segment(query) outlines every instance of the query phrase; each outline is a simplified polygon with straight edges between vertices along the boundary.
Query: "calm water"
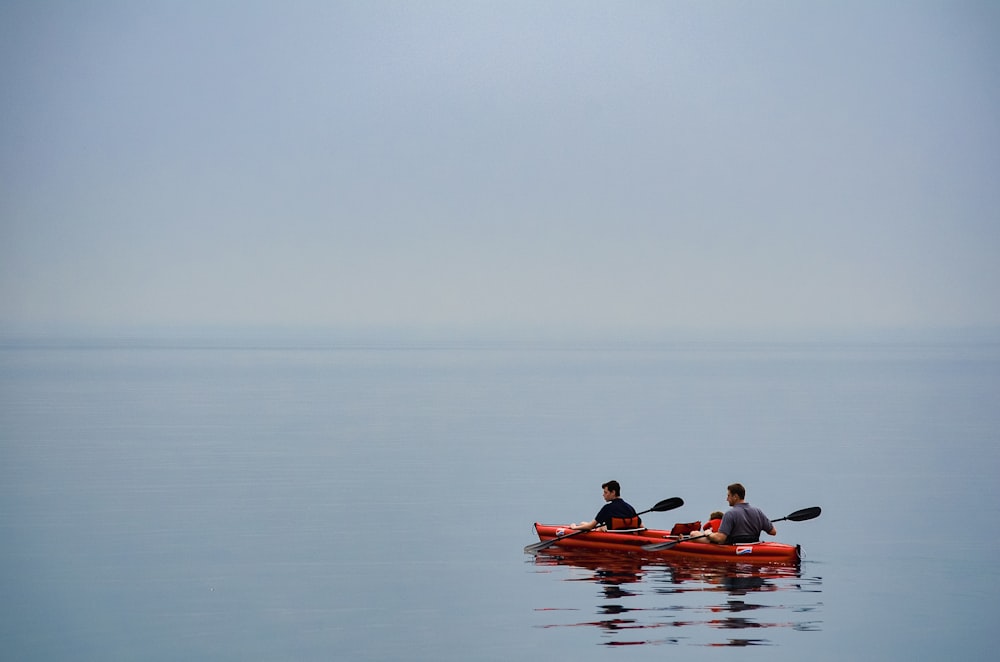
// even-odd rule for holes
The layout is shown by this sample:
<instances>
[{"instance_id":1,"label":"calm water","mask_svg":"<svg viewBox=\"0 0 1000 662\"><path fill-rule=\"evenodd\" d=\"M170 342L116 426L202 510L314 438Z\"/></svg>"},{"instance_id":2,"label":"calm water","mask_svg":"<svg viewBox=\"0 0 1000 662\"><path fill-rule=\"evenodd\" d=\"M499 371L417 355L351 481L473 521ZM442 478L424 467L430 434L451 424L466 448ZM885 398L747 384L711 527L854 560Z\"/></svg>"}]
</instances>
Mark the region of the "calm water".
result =
<instances>
[{"instance_id":1,"label":"calm water","mask_svg":"<svg viewBox=\"0 0 1000 662\"><path fill-rule=\"evenodd\" d=\"M0 355L0 657L11 660L366 660L743 659L793 660L993 658L1000 509L993 495L1000 461L1000 348L994 345L683 345L577 348L363 348L27 347L8 344ZM806 558L798 570L765 572L694 565L632 563L592 557L525 556L534 520L559 523L592 518L601 504L601 482L620 480L624 497L641 510L674 495L687 501L682 510L645 516L653 527L697 519L725 506L725 485L738 479L748 487L748 499L776 518L806 506L823 506L820 519L778 524L780 540L801 544Z\"/></svg>"}]
</instances>

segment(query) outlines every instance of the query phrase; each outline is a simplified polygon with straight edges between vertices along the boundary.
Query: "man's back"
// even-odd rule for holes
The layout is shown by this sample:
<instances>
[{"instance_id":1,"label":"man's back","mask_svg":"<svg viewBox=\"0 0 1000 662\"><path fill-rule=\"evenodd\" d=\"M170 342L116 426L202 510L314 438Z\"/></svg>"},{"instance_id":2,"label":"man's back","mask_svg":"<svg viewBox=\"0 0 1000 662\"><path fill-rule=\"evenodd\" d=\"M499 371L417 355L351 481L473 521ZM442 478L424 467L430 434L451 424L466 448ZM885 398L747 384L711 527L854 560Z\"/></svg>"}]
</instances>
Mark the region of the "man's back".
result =
<instances>
[{"instance_id":1,"label":"man's back","mask_svg":"<svg viewBox=\"0 0 1000 662\"><path fill-rule=\"evenodd\" d=\"M732 544L755 542L760 540L760 533L772 530L773 526L771 522L761 510L745 502L736 504L728 511L724 515L718 531L727 535L726 542Z\"/></svg>"}]
</instances>

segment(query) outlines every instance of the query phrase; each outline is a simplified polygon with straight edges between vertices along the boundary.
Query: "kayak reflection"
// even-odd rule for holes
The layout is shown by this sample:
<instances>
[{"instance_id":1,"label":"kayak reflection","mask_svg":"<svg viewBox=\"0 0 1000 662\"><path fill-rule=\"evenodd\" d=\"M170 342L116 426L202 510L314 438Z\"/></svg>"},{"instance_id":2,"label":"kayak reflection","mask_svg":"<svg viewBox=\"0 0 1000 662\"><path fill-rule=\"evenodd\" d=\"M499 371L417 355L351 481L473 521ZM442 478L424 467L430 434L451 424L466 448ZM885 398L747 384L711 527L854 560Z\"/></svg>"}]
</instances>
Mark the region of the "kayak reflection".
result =
<instances>
[{"instance_id":1,"label":"kayak reflection","mask_svg":"<svg viewBox=\"0 0 1000 662\"><path fill-rule=\"evenodd\" d=\"M597 589L598 603L592 607L568 606L549 606L535 609L547 619L540 628L591 627L598 629L600 645L681 644L711 646L745 646L778 645L770 636L758 636L768 631L804 632L821 630L821 622L815 618L822 605L817 601L821 588L821 578L804 576L800 567L783 565L769 566L684 560L655 562L615 555L559 550L554 553L538 554L530 561L536 572L553 575L562 581L591 584ZM594 619L565 618L568 612L592 611ZM729 632L753 630L755 637L730 637Z\"/></svg>"}]
</instances>

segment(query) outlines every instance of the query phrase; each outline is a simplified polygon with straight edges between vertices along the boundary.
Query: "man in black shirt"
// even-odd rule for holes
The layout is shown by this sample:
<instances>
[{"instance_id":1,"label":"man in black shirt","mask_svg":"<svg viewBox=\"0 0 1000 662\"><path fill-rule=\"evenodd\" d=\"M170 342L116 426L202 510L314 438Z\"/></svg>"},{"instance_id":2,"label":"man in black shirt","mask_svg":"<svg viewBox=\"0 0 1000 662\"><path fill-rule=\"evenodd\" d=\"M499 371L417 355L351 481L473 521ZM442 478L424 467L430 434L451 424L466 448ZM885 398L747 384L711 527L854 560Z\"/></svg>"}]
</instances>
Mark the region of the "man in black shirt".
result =
<instances>
[{"instance_id":1,"label":"man in black shirt","mask_svg":"<svg viewBox=\"0 0 1000 662\"><path fill-rule=\"evenodd\" d=\"M592 521L571 524L570 528L576 530L591 530L598 527L613 528L632 528L641 526L641 521L633 507L623 500L620 496L620 484L613 480L602 485L603 497L607 503L601 509Z\"/></svg>"}]
</instances>

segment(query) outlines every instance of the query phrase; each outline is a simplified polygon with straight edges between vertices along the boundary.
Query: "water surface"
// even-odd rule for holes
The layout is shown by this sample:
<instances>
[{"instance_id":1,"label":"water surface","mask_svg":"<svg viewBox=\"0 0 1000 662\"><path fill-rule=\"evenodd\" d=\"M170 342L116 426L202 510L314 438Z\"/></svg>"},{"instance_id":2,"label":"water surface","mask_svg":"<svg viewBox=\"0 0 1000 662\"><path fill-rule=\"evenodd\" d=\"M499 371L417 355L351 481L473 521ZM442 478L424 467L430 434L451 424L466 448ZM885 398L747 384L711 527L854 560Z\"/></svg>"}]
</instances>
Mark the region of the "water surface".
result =
<instances>
[{"instance_id":1,"label":"water surface","mask_svg":"<svg viewBox=\"0 0 1000 662\"><path fill-rule=\"evenodd\" d=\"M991 494L1000 461L1000 353L994 345L727 344L567 347L461 346L287 347L121 345L27 346L8 343L0 352L0 643L5 660L360 659L366 660L659 659L673 651L688 658L757 654L770 659L944 659L960 653L991 658L992 603L1000 578L993 562L1000 512ZM641 510L674 495L687 502L682 510L646 516L651 527L704 518L725 506L725 485L743 481L750 501L775 518L814 504L824 508L816 521L780 523L778 539L803 545L804 562L791 573L522 554L536 520L556 523L590 519L601 505L601 482L620 480L624 497Z\"/></svg>"}]
</instances>

